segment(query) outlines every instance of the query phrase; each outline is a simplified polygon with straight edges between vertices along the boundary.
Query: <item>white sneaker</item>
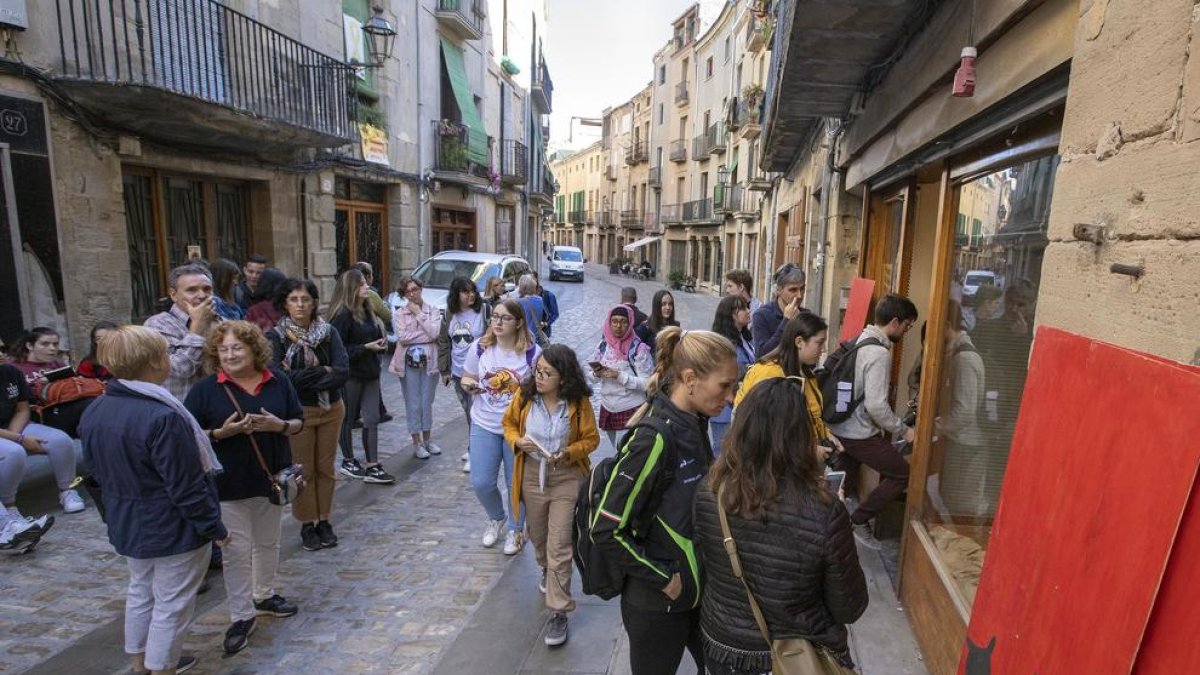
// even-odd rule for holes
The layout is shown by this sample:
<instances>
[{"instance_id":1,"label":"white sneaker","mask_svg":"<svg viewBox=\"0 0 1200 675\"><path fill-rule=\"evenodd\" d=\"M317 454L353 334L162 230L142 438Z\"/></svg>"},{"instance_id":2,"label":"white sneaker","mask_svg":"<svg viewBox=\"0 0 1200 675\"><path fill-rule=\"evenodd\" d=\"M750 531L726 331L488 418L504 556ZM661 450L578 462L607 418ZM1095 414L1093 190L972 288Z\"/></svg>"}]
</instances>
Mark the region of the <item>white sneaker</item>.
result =
<instances>
[{"instance_id":1,"label":"white sneaker","mask_svg":"<svg viewBox=\"0 0 1200 675\"><path fill-rule=\"evenodd\" d=\"M418 459L428 459L431 455L426 449L423 444L414 444L413 449L413 456Z\"/></svg>"},{"instance_id":2,"label":"white sneaker","mask_svg":"<svg viewBox=\"0 0 1200 675\"><path fill-rule=\"evenodd\" d=\"M427 441L423 444L426 451L431 455L441 455L442 451L440 447L431 441Z\"/></svg>"},{"instance_id":3,"label":"white sneaker","mask_svg":"<svg viewBox=\"0 0 1200 675\"><path fill-rule=\"evenodd\" d=\"M60 501L65 513L70 514L81 512L85 509L85 503L75 489L69 489L60 493Z\"/></svg>"},{"instance_id":4,"label":"white sneaker","mask_svg":"<svg viewBox=\"0 0 1200 675\"><path fill-rule=\"evenodd\" d=\"M463 462L462 463L462 472L465 473L470 473L471 470L469 461L465 461Z\"/></svg>"},{"instance_id":5,"label":"white sneaker","mask_svg":"<svg viewBox=\"0 0 1200 675\"><path fill-rule=\"evenodd\" d=\"M27 552L36 545L41 536L41 532L31 521L3 512L0 516L0 555L19 555ZM1 512L4 507L0 507Z\"/></svg>"},{"instance_id":6,"label":"white sneaker","mask_svg":"<svg viewBox=\"0 0 1200 675\"><path fill-rule=\"evenodd\" d=\"M489 520L482 539L483 546L487 548L493 547L499 538L501 530L504 526L506 521L502 519L500 520Z\"/></svg>"},{"instance_id":7,"label":"white sneaker","mask_svg":"<svg viewBox=\"0 0 1200 675\"><path fill-rule=\"evenodd\" d=\"M515 530L509 530L506 536L503 551L504 555L514 555L518 553L523 546L523 536Z\"/></svg>"},{"instance_id":8,"label":"white sneaker","mask_svg":"<svg viewBox=\"0 0 1200 675\"><path fill-rule=\"evenodd\" d=\"M32 526L44 532L49 530L54 524L54 517L48 514L44 514L36 518L26 517L22 515L16 507L10 507L7 512L14 518L33 524Z\"/></svg>"},{"instance_id":9,"label":"white sneaker","mask_svg":"<svg viewBox=\"0 0 1200 675\"><path fill-rule=\"evenodd\" d=\"M468 462L469 460L469 451L465 452L461 455L460 460L464 462Z\"/></svg>"}]
</instances>

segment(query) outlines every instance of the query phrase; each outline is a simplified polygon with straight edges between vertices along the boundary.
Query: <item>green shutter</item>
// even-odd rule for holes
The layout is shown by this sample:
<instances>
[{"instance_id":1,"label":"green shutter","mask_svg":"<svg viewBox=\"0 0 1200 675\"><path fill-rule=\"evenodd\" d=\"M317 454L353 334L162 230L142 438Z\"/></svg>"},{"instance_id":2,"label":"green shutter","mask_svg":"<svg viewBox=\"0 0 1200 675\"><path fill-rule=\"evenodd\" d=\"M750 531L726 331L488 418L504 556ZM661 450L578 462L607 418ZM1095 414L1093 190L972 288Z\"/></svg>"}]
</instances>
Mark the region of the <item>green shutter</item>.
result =
<instances>
[{"instance_id":1,"label":"green shutter","mask_svg":"<svg viewBox=\"0 0 1200 675\"><path fill-rule=\"evenodd\" d=\"M731 177L737 169L738 165L739 156L736 150L732 155L732 161L727 167L728 172Z\"/></svg>"},{"instance_id":2,"label":"green shutter","mask_svg":"<svg viewBox=\"0 0 1200 675\"><path fill-rule=\"evenodd\" d=\"M469 129L468 157L470 161L483 166L489 166L487 134L474 102L474 95L466 72L462 51L442 37L442 52L455 97L462 117L462 121Z\"/></svg>"}]
</instances>

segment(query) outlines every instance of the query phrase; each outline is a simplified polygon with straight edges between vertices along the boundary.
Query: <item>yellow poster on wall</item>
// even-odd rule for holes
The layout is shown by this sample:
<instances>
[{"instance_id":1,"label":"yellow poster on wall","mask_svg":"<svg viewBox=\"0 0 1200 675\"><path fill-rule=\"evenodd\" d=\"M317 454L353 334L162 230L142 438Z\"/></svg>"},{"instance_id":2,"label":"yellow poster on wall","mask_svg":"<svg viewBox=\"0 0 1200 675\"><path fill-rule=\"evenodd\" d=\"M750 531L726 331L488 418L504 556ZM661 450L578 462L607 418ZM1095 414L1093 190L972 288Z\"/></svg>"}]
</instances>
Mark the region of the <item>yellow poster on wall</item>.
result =
<instances>
[{"instance_id":1,"label":"yellow poster on wall","mask_svg":"<svg viewBox=\"0 0 1200 675\"><path fill-rule=\"evenodd\" d=\"M389 162L387 134L385 130L366 123L359 123L359 127L363 159L368 162L387 165Z\"/></svg>"}]
</instances>

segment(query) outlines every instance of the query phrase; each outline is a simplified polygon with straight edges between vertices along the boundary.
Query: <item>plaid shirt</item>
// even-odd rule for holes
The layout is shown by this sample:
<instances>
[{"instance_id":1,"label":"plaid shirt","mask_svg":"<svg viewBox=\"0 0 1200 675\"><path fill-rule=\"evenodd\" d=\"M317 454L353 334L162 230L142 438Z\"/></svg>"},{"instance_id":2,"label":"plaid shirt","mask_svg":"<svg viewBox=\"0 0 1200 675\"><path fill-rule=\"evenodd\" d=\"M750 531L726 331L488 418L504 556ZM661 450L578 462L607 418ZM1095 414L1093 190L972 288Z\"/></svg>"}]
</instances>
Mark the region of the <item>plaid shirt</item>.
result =
<instances>
[{"instance_id":1,"label":"plaid shirt","mask_svg":"<svg viewBox=\"0 0 1200 675\"><path fill-rule=\"evenodd\" d=\"M170 363L170 373L163 386L182 402L192 386L204 376L201 366L203 348L205 341L204 337L190 333L188 327L190 317L174 303L169 310L152 316L145 321L144 325L164 336L167 340Z\"/></svg>"}]
</instances>

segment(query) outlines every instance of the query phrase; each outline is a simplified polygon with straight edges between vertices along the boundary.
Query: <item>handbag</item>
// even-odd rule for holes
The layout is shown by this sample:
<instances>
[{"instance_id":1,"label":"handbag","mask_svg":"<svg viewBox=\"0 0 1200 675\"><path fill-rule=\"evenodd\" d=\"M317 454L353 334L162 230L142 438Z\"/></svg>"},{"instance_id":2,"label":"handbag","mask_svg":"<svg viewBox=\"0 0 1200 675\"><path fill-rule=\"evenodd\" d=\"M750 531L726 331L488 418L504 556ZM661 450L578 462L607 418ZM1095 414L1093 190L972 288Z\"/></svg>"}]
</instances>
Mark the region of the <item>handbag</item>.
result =
<instances>
[{"instance_id":1,"label":"handbag","mask_svg":"<svg viewBox=\"0 0 1200 675\"><path fill-rule=\"evenodd\" d=\"M303 478L296 466L291 466L284 469L277 474L272 474L264 459L259 446L253 434L249 434L249 440L259 465L268 478L270 489L268 496L269 502L274 505L283 506L291 503L303 487ZM240 415L244 414L236 398L227 385L223 388L235 409Z\"/></svg>"},{"instance_id":2,"label":"handbag","mask_svg":"<svg viewBox=\"0 0 1200 675\"><path fill-rule=\"evenodd\" d=\"M772 675L854 675L855 671L844 666L827 650L804 638L771 639L767 624L754 595L745 581L736 546L731 533L722 500L724 486L720 486L716 494L717 507L725 550L729 557L734 576L741 582L746 591L750 606L757 625L764 639L770 646L772 663L771 670Z\"/></svg>"}]
</instances>

